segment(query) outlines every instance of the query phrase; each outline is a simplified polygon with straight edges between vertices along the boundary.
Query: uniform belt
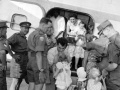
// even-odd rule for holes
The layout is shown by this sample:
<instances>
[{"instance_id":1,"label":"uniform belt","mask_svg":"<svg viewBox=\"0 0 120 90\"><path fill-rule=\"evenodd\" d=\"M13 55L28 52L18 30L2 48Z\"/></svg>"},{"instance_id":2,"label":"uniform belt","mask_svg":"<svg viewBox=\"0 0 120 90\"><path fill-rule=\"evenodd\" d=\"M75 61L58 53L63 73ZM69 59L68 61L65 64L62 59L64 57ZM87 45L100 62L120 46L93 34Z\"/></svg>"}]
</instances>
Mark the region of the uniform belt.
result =
<instances>
[{"instance_id":1,"label":"uniform belt","mask_svg":"<svg viewBox=\"0 0 120 90\"><path fill-rule=\"evenodd\" d=\"M29 53L26 51L22 52L15 52L15 54L21 54L19 55L23 54L21 55L27 55Z\"/></svg>"}]
</instances>

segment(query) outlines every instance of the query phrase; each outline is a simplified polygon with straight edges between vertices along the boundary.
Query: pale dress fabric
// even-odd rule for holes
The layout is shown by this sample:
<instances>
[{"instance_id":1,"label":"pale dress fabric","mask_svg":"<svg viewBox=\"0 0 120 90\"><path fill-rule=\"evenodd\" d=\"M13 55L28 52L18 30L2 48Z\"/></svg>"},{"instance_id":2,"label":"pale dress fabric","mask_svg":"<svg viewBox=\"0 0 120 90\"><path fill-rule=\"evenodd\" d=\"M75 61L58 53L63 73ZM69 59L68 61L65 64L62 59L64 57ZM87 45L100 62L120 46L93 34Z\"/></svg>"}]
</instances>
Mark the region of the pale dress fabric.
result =
<instances>
[{"instance_id":1,"label":"pale dress fabric","mask_svg":"<svg viewBox=\"0 0 120 90\"><path fill-rule=\"evenodd\" d=\"M100 82L95 82L95 80L93 79L89 79L88 82L87 86L87 90L102 90L102 83Z\"/></svg>"},{"instance_id":2,"label":"pale dress fabric","mask_svg":"<svg viewBox=\"0 0 120 90\"><path fill-rule=\"evenodd\" d=\"M77 70L78 81L84 81L88 78L86 78L87 74L85 71L84 67L79 67Z\"/></svg>"},{"instance_id":3,"label":"pale dress fabric","mask_svg":"<svg viewBox=\"0 0 120 90\"><path fill-rule=\"evenodd\" d=\"M76 45L75 49L74 54L76 58L84 58L84 54L85 50L83 49L81 45L84 44L84 40L83 42L81 39L79 39L76 44Z\"/></svg>"},{"instance_id":4,"label":"pale dress fabric","mask_svg":"<svg viewBox=\"0 0 120 90\"><path fill-rule=\"evenodd\" d=\"M84 58L84 52L85 50L80 46L84 44L84 41L80 39L76 42L75 55L75 57L78 58ZM81 35L85 36L86 33L86 29L83 27L84 28L80 28L79 24L78 27L75 27L76 35L75 39L77 40L79 35ZM78 25L80 21L81 20L78 20Z\"/></svg>"},{"instance_id":5,"label":"pale dress fabric","mask_svg":"<svg viewBox=\"0 0 120 90\"><path fill-rule=\"evenodd\" d=\"M65 89L69 87L72 82L71 75L70 64L66 62L58 62L56 65L56 66L58 69L62 69L64 70L60 73L58 75L56 78L56 83L55 81L56 87L57 87L61 89Z\"/></svg>"},{"instance_id":6,"label":"pale dress fabric","mask_svg":"<svg viewBox=\"0 0 120 90\"><path fill-rule=\"evenodd\" d=\"M73 24L73 22L72 24L70 20L68 20L67 25L68 28L69 26L70 30L69 35L72 36L74 36L75 35L76 37L76 28L80 28L79 27L78 25L79 21L78 19L76 25Z\"/></svg>"},{"instance_id":7,"label":"pale dress fabric","mask_svg":"<svg viewBox=\"0 0 120 90\"><path fill-rule=\"evenodd\" d=\"M75 56L75 58L80 58L78 57L84 58L84 52L85 50L81 47L80 46L68 45L68 47L66 49L68 56L72 58L73 57Z\"/></svg>"},{"instance_id":8,"label":"pale dress fabric","mask_svg":"<svg viewBox=\"0 0 120 90\"><path fill-rule=\"evenodd\" d=\"M52 17L49 19L52 21L54 30L54 36L56 37L60 32L65 30L65 21L64 17L60 16L56 17L58 18ZM62 37L62 35L58 36L61 37Z\"/></svg>"}]
</instances>

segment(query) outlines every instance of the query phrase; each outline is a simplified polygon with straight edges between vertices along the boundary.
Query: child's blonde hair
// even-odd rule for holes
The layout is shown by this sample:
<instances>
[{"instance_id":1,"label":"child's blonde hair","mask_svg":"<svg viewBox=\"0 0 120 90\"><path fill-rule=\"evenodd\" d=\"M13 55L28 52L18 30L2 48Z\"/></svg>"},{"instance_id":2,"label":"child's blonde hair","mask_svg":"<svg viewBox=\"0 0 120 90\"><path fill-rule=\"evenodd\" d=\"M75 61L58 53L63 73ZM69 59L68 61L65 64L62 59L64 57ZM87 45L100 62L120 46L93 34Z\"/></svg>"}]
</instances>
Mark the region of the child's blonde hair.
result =
<instances>
[{"instance_id":1,"label":"child's blonde hair","mask_svg":"<svg viewBox=\"0 0 120 90\"><path fill-rule=\"evenodd\" d=\"M94 68L90 69L90 70L89 74L91 78L97 79L100 75L100 73L99 69L95 68Z\"/></svg>"}]
</instances>

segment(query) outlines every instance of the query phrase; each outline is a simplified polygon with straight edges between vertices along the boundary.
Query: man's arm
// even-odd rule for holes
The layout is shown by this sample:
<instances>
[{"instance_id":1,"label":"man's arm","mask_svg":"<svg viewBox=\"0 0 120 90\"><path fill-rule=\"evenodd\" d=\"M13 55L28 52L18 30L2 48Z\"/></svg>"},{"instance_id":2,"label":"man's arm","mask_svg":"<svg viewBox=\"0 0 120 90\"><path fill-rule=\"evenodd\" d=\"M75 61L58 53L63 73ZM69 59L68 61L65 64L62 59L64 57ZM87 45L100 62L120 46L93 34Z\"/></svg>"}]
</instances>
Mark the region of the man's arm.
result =
<instances>
[{"instance_id":1,"label":"man's arm","mask_svg":"<svg viewBox=\"0 0 120 90\"><path fill-rule=\"evenodd\" d=\"M115 45L117 45L117 46L120 50L120 35L116 37L115 40Z\"/></svg>"},{"instance_id":2,"label":"man's arm","mask_svg":"<svg viewBox=\"0 0 120 90\"><path fill-rule=\"evenodd\" d=\"M0 59L2 63L2 65L0 65L1 66L3 67L0 68L0 72L2 70L6 70L7 69L6 66L7 68L6 56L6 51L4 50L0 50Z\"/></svg>"},{"instance_id":3,"label":"man's arm","mask_svg":"<svg viewBox=\"0 0 120 90\"><path fill-rule=\"evenodd\" d=\"M17 55L13 54L12 50L10 46L11 45L13 45L17 43L17 34L12 35L9 39L8 37L8 40L6 42L7 50L8 48L8 53L16 60L18 60L20 58L19 55Z\"/></svg>"},{"instance_id":4,"label":"man's arm","mask_svg":"<svg viewBox=\"0 0 120 90\"><path fill-rule=\"evenodd\" d=\"M48 62L50 65L51 67L53 65L55 56L53 54L53 48L52 48L48 51L47 58Z\"/></svg>"},{"instance_id":5,"label":"man's arm","mask_svg":"<svg viewBox=\"0 0 120 90\"><path fill-rule=\"evenodd\" d=\"M68 32L66 32L68 36L69 34L70 28L69 21L67 22L67 26L66 31Z\"/></svg>"},{"instance_id":6,"label":"man's arm","mask_svg":"<svg viewBox=\"0 0 120 90\"><path fill-rule=\"evenodd\" d=\"M43 69L43 64L42 66L43 62L42 64L43 61L42 58L43 60L42 56L42 52L36 52L36 56L37 64L39 70Z\"/></svg>"}]
</instances>

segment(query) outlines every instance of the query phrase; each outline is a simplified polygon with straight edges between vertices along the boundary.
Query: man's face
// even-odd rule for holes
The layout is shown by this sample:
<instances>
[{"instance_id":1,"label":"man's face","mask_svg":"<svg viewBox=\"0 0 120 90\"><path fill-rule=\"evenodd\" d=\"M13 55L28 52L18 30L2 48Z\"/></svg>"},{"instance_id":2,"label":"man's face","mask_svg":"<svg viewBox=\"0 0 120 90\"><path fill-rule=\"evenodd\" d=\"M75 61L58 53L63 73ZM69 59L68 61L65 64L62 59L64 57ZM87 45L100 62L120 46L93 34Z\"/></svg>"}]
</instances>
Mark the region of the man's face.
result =
<instances>
[{"instance_id":1,"label":"man's face","mask_svg":"<svg viewBox=\"0 0 120 90\"><path fill-rule=\"evenodd\" d=\"M108 36L109 30L110 29L106 28L102 31L102 33L104 36Z\"/></svg>"},{"instance_id":2,"label":"man's face","mask_svg":"<svg viewBox=\"0 0 120 90\"><path fill-rule=\"evenodd\" d=\"M58 52L63 52L66 48L66 46L63 46L60 44L57 45Z\"/></svg>"},{"instance_id":3,"label":"man's face","mask_svg":"<svg viewBox=\"0 0 120 90\"><path fill-rule=\"evenodd\" d=\"M6 35L7 31L7 28L6 27L2 28L4 29L2 33L4 34L2 35Z\"/></svg>"},{"instance_id":4,"label":"man's face","mask_svg":"<svg viewBox=\"0 0 120 90\"><path fill-rule=\"evenodd\" d=\"M2 37L3 35L5 39L7 37L6 32L7 34L7 27L3 27L2 29L3 29L1 33Z\"/></svg>"},{"instance_id":5,"label":"man's face","mask_svg":"<svg viewBox=\"0 0 120 90\"><path fill-rule=\"evenodd\" d=\"M29 32L29 27L21 27L21 31L25 34L23 35L27 35Z\"/></svg>"},{"instance_id":6,"label":"man's face","mask_svg":"<svg viewBox=\"0 0 120 90\"><path fill-rule=\"evenodd\" d=\"M53 26L51 22L48 22L48 24L43 24L42 29L43 32L47 34L48 32L50 34L54 32Z\"/></svg>"}]
</instances>

